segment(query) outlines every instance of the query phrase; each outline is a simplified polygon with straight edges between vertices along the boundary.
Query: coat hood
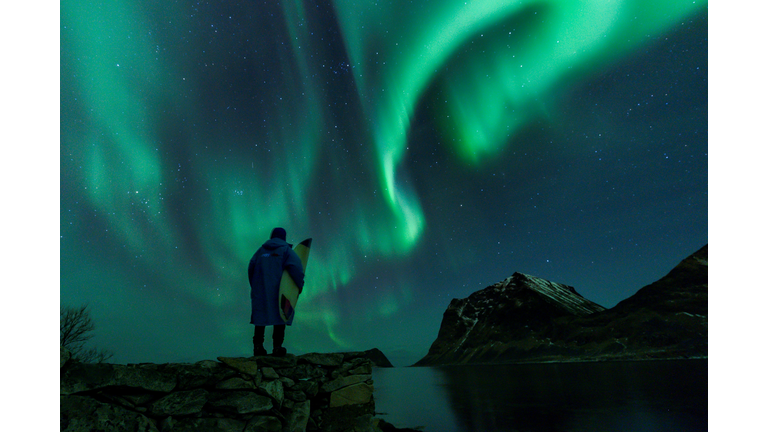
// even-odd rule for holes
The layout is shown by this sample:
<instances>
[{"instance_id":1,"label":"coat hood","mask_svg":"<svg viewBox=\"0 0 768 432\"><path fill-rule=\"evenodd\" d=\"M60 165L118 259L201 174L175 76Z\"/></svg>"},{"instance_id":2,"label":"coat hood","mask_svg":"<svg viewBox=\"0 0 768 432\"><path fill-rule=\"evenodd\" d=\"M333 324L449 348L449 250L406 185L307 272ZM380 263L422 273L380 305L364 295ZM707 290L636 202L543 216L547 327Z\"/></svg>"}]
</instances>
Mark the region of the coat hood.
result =
<instances>
[{"instance_id":1,"label":"coat hood","mask_svg":"<svg viewBox=\"0 0 768 432\"><path fill-rule=\"evenodd\" d=\"M290 247L292 246L285 241L281 239L277 238L272 238L263 244L262 246L267 249L270 250L278 249L278 248L287 246Z\"/></svg>"}]
</instances>

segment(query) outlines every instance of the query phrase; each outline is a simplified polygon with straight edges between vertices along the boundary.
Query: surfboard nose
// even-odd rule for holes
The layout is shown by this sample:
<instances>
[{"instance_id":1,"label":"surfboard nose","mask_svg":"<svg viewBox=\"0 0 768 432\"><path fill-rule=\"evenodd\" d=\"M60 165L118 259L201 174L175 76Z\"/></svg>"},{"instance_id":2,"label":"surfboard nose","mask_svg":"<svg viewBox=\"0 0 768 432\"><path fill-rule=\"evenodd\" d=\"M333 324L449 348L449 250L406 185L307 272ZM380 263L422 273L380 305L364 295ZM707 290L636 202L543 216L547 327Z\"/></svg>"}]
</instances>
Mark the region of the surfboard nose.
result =
<instances>
[{"instance_id":1,"label":"surfboard nose","mask_svg":"<svg viewBox=\"0 0 768 432\"><path fill-rule=\"evenodd\" d=\"M300 244L305 246L305 247L309 248L311 247L312 239L313 238L308 238L300 243Z\"/></svg>"}]
</instances>

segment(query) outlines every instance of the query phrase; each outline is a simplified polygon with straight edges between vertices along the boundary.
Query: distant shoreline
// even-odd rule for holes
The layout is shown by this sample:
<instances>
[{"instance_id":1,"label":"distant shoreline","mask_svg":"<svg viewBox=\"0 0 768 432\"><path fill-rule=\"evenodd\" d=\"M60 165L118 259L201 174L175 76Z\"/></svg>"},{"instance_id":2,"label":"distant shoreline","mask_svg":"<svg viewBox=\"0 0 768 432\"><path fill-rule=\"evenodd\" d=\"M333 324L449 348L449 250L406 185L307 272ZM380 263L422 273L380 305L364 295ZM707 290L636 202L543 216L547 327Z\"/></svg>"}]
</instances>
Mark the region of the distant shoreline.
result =
<instances>
[{"instance_id":1,"label":"distant shoreline","mask_svg":"<svg viewBox=\"0 0 768 432\"><path fill-rule=\"evenodd\" d=\"M569 363L596 363L619 362L666 361L693 360L708 360L708 356L689 356L685 357L644 358L580 358L552 360L533 360L511 361L490 362L468 363L450 363L442 364L420 365L415 364L403 367L449 367L472 366L518 365L546 364Z\"/></svg>"}]
</instances>

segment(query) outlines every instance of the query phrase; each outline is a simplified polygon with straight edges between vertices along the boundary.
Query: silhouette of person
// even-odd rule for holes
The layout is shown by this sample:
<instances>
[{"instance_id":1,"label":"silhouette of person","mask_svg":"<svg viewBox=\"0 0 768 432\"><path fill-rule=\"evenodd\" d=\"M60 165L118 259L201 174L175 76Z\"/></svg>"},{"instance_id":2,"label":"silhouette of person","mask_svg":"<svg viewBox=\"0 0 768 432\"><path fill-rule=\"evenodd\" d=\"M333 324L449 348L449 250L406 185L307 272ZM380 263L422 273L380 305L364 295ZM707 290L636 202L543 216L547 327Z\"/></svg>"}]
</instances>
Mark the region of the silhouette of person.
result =
<instances>
[{"instance_id":1,"label":"silhouette of person","mask_svg":"<svg viewBox=\"0 0 768 432\"><path fill-rule=\"evenodd\" d=\"M296 253L292 249L292 245L286 242L286 230L278 227L273 229L269 240L260 247L249 262L248 271L249 282L251 287L251 303L252 307L251 322L255 327L253 339L254 347L254 356L268 355L263 346L266 326L273 326L273 356L286 356L286 350L283 346L285 335L285 327L292 324L293 316L286 322L280 316L278 299L280 282L285 269L301 291L304 284L304 274L302 262Z\"/></svg>"}]
</instances>

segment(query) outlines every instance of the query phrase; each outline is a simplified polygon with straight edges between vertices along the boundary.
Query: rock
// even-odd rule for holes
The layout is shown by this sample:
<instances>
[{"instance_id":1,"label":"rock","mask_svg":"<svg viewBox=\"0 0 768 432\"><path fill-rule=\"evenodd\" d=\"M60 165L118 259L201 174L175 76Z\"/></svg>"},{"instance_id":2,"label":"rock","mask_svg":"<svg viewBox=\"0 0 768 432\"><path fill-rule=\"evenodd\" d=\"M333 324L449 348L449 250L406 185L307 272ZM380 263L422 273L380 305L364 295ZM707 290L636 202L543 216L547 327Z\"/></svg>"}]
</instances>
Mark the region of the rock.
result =
<instances>
[{"instance_id":1,"label":"rock","mask_svg":"<svg viewBox=\"0 0 768 432\"><path fill-rule=\"evenodd\" d=\"M215 387L218 389L227 389L231 390L242 389L255 389L256 387L252 380L246 380L242 378L238 377L233 377L223 381L216 383Z\"/></svg>"},{"instance_id":2,"label":"rock","mask_svg":"<svg viewBox=\"0 0 768 432\"><path fill-rule=\"evenodd\" d=\"M208 392L202 389L191 390L175 392L161 398L150 405L150 414L157 416L168 416L187 415L199 413L207 401L207 396Z\"/></svg>"},{"instance_id":3,"label":"rock","mask_svg":"<svg viewBox=\"0 0 768 432\"><path fill-rule=\"evenodd\" d=\"M340 367L332 371L331 376L332 379L351 374L351 370L355 369L359 369L361 367L367 367L372 369L372 361L364 357L356 357L358 358L347 359L344 364ZM360 354L365 354L361 352Z\"/></svg>"},{"instance_id":4,"label":"rock","mask_svg":"<svg viewBox=\"0 0 768 432\"><path fill-rule=\"evenodd\" d=\"M340 353L308 353L298 357L298 362L306 362L314 365L336 367L341 365L344 359L344 355Z\"/></svg>"},{"instance_id":5,"label":"rock","mask_svg":"<svg viewBox=\"0 0 768 432\"><path fill-rule=\"evenodd\" d=\"M175 375L167 373L157 365L151 364L144 365L115 365L114 371L115 373L113 385L118 385L160 392L170 392L176 387L177 383Z\"/></svg>"},{"instance_id":6,"label":"rock","mask_svg":"<svg viewBox=\"0 0 768 432\"><path fill-rule=\"evenodd\" d=\"M85 364L78 362L73 362L73 365L69 367L61 374L60 385L60 393L66 395L95 389L107 386L111 383L114 375L113 370L113 365L109 364Z\"/></svg>"},{"instance_id":7,"label":"rock","mask_svg":"<svg viewBox=\"0 0 768 432\"><path fill-rule=\"evenodd\" d=\"M355 375L368 374L368 375L372 374L372 364L369 362L358 367L350 370L349 374Z\"/></svg>"},{"instance_id":8,"label":"rock","mask_svg":"<svg viewBox=\"0 0 768 432\"><path fill-rule=\"evenodd\" d=\"M300 391L286 391L285 394L285 398L295 402L303 402L307 400L307 396L304 392Z\"/></svg>"},{"instance_id":9,"label":"rock","mask_svg":"<svg viewBox=\"0 0 768 432\"><path fill-rule=\"evenodd\" d=\"M331 393L330 404L331 408L347 405L354 405L365 404L371 401L373 392L373 386L366 383L361 383L345 387Z\"/></svg>"},{"instance_id":10,"label":"rock","mask_svg":"<svg viewBox=\"0 0 768 432\"><path fill-rule=\"evenodd\" d=\"M324 377L326 373L322 367L310 364L301 364L291 368L279 369L278 372L281 376L287 377L297 381L301 379L315 379Z\"/></svg>"},{"instance_id":11,"label":"rock","mask_svg":"<svg viewBox=\"0 0 768 432\"><path fill-rule=\"evenodd\" d=\"M263 356L254 358L258 360L259 364L275 368L285 368L292 367L296 366L297 362L296 356L288 353L285 357Z\"/></svg>"},{"instance_id":12,"label":"rock","mask_svg":"<svg viewBox=\"0 0 768 432\"><path fill-rule=\"evenodd\" d=\"M165 365L165 371L170 374L176 377L178 390L186 390L204 387L213 387L219 382L237 375L237 371L220 362L209 360L205 360L192 364L173 364Z\"/></svg>"},{"instance_id":13,"label":"rock","mask_svg":"<svg viewBox=\"0 0 768 432\"><path fill-rule=\"evenodd\" d=\"M391 424L381 419L374 418L372 422L376 429L375 430L383 432L422 432L417 429L407 428L398 428Z\"/></svg>"},{"instance_id":14,"label":"rock","mask_svg":"<svg viewBox=\"0 0 768 432\"><path fill-rule=\"evenodd\" d=\"M259 387L266 395L270 397L276 402L278 407L282 406L284 399L284 390L283 383L279 380L275 380L262 383Z\"/></svg>"},{"instance_id":15,"label":"rock","mask_svg":"<svg viewBox=\"0 0 768 432\"><path fill-rule=\"evenodd\" d=\"M248 423L246 427L242 432L283 432L282 424L278 418L271 416L258 416L251 419Z\"/></svg>"},{"instance_id":16,"label":"rock","mask_svg":"<svg viewBox=\"0 0 768 432\"><path fill-rule=\"evenodd\" d=\"M156 365L115 365L104 363L93 364L74 362L72 366L67 368L62 374L60 382L60 394L71 394L113 386L129 387L160 392L171 392L176 386L176 378L170 374L159 371Z\"/></svg>"},{"instance_id":17,"label":"rock","mask_svg":"<svg viewBox=\"0 0 768 432\"><path fill-rule=\"evenodd\" d=\"M226 357L217 357L218 360L230 367L242 373L253 376L257 376L259 371L257 362L253 359L244 358Z\"/></svg>"},{"instance_id":18,"label":"rock","mask_svg":"<svg viewBox=\"0 0 768 432\"><path fill-rule=\"evenodd\" d=\"M246 414L264 412L269 411L273 406L273 402L269 397L258 394L254 392L244 391L231 391L210 399L210 405L220 410L240 414Z\"/></svg>"},{"instance_id":19,"label":"rock","mask_svg":"<svg viewBox=\"0 0 768 432\"><path fill-rule=\"evenodd\" d=\"M295 404L293 409L287 417L287 422L286 426L283 430L286 432L304 432L306 429L310 413L310 401L306 401Z\"/></svg>"},{"instance_id":20,"label":"rock","mask_svg":"<svg viewBox=\"0 0 768 432\"><path fill-rule=\"evenodd\" d=\"M353 420L353 428L354 432L376 432L373 425L373 414L367 414L358 417Z\"/></svg>"},{"instance_id":21,"label":"rock","mask_svg":"<svg viewBox=\"0 0 768 432\"><path fill-rule=\"evenodd\" d=\"M311 415L308 420L307 427L307 431L313 432L321 430L320 429L316 420Z\"/></svg>"},{"instance_id":22,"label":"rock","mask_svg":"<svg viewBox=\"0 0 768 432\"><path fill-rule=\"evenodd\" d=\"M122 395L122 397L134 406L141 406L145 405L154 400L157 399L157 394L150 392L135 392L127 393L127 392Z\"/></svg>"},{"instance_id":23,"label":"rock","mask_svg":"<svg viewBox=\"0 0 768 432\"><path fill-rule=\"evenodd\" d=\"M61 405L60 409L61 431L111 431L124 430L148 432L210 431L217 432L296 431L309 429L313 431L367 431L362 424L374 414L371 373L349 375L350 371L367 372L371 370L371 360L357 355L311 353L304 356L272 359L220 357L218 362L209 360L188 364L140 364L136 365L86 364L71 360L65 361L60 373Z\"/></svg>"},{"instance_id":24,"label":"rock","mask_svg":"<svg viewBox=\"0 0 768 432\"><path fill-rule=\"evenodd\" d=\"M93 431L106 432L121 432L126 431L149 432L159 432L155 424L142 414L131 411L118 406L106 404L87 397L73 395L60 397L60 432L89 432Z\"/></svg>"},{"instance_id":25,"label":"rock","mask_svg":"<svg viewBox=\"0 0 768 432\"><path fill-rule=\"evenodd\" d=\"M367 381L372 379L372 375L351 375L338 378L332 381L327 383L322 386L322 391L330 393L344 387L351 386L351 385Z\"/></svg>"},{"instance_id":26,"label":"rock","mask_svg":"<svg viewBox=\"0 0 768 432\"><path fill-rule=\"evenodd\" d=\"M278 379L283 383L284 388L289 388L295 385L295 381L287 377L282 376Z\"/></svg>"},{"instance_id":27,"label":"rock","mask_svg":"<svg viewBox=\"0 0 768 432\"><path fill-rule=\"evenodd\" d=\"M344 353L344 361L348 361L352 359L359 358L366 358L372 361L374 366L379 367L394 367L391 363L387 358L382 351L377 348L374 348L366 351L356 352L348 352Z\"/></svg>"},{"instance_id":28,"label":"rock","mask_svg":"<svg viewBox=\"0 0 768 432\"><path fill-rule=\"evenodd\" d=\"M321 385L317 381L309 380L306 381L300 381L291 387L290 386L290 390L299 391L303 392L310 398L312 398L318 394Z\"/></svg>"},{"instance_id":29,"label":"rock","mask_svg":"<svg viewBox=\"0 0 768 432\"><path fill-rule=\"evenodd\" d=\"M246 421L224 418L183 418L172 422L172 426L168 429L163 429L163 432L167 431L172 432L197 432L201 431L210 432L242 432L246 426Z\"/></svg>"},{"instance_id":30,"label":"rock","mask_svg":"<svg viewBox=\"0 0 768 432\"><path fill-rule=\"evenodd\" d=\"M276 380L280 378L280 376L275 372L274 368L270 367L263 367L262 370L262 375L263 379L268 380Z\"/></svg>"}]
</instances>

